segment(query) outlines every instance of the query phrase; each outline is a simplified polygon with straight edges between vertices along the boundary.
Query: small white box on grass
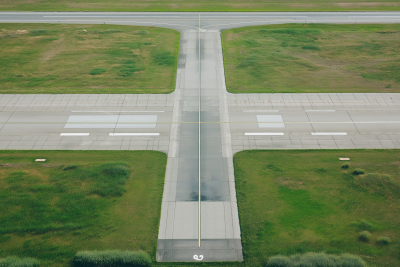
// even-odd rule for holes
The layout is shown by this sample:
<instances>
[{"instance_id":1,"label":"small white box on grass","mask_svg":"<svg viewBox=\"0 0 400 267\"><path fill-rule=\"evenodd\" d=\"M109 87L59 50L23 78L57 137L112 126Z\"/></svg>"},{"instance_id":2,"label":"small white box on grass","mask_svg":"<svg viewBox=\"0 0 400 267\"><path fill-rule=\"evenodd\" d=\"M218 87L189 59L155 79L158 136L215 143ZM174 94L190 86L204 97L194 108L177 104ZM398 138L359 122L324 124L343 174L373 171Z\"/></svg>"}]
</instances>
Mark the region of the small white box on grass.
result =
<instances>
[{"instance_id":1,"label":"small white box on grass","mask_svg":"<svg viewBox=\"0 0 400 267\"><path fill-rule=\"evenodd\" d=\"M47 160L45 159L37 159L34 161L39 162L45 162Z\"/></svg>"},{"instance_id":2,"label":"small white box on grass","mask_svg":"<svg viewBox=\"0 0 400 267\"><path fill-rule=\"evenodd\" d=\"M351 159L349 158L339 158L339 160L344 161L349 161Z\"/></svg>"}]
</instances>

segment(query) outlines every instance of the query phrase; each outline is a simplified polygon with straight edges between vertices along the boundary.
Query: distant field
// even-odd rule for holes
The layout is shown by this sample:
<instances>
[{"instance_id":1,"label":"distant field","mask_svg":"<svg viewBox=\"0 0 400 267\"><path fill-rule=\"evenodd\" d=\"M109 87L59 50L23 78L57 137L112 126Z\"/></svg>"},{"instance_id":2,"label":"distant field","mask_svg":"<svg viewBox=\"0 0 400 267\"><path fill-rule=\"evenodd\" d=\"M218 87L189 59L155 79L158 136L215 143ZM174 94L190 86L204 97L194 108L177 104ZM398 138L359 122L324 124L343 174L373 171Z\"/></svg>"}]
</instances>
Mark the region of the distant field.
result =
<instances>
[{"instance_id":1,"label":"distant field","mask_svg":"<svg viewBox=\"0 0 400 267\"><path fill-rule=\"evenodd\" d=\"M251 0L247 1L229 0L212 1L210 0L199 1L189 0L166 0L144 1L134 0L130 1L122 0L60 0L56 1L52 0L2 0L0 3L0 10L18 11L367 11L387 11L400 10L400 3L396 0L369 0L365 1L353 0L332 1L328 0L305 0L301 1L291 0L285 0L281 1L277 0Z\"/></svg>"},{"instance_id":2,"label":"distant field","mask_svg":"<svg viewBox=\"0 0 400 267\"><path fill-rule=\"evenodd\" d=\"M400 92L400 24L349 25L317 24L291 25L278 25L247 27L222 31L223 49L227 90L234 93L321 93L336 92L340 93L363 92Z\"/></svg>"},{"instance_id":3,"label":"distant field","mask_svg":"<svg viewBox=\"0 0 400 267\"><path fill-rule=\"evenodd\" d=\"M14 254L21 257L32 257L40 260L43 267L70 266L70 262L78 250L102 250L106 249L143 250L155 257L163 186L167 158L164 153L152 151L0 151L0 259ZM48 160L44 163L34 163L35 158L44 158Z\"/></svg>"},{"instance_id":4,"label":"distant field","mask_svg":"<svg viewBox=\"0 0 400 267\"><path fill-rule=\"evenodd\" d=\"M0 24L0 94L7 93L85 93L171 93L175 88L176 71L179 49L179 32L174 30L152 27L101 25L11 24Z\"/></svg>"},{"instance_id":5,"label":"distant field","mask_svg":"<svg viewBox=\"0 0 400 267\"><path fill-rule=\"evenodd\" d=\"M299 253L323 251L334 254L349 253L359 255L367 262L369 267L383 267L400 266L400 150L283 150L279 151L253 150L239 152L234 157L235 175L241 230L245 261L243 266L262 266L271 256L279 254L288 255ZM371 239L367 242L359 240L359 233L366 230L371 233ZM388 245L376 244L380 236L390 237L392 243ZM365 169L365 174L357 175L351 174L358 168ZM351 157L349 162L339 161L338 157ZM343 163L349 163L349 169L342 168Z\"/></svg>"}]
</instances>

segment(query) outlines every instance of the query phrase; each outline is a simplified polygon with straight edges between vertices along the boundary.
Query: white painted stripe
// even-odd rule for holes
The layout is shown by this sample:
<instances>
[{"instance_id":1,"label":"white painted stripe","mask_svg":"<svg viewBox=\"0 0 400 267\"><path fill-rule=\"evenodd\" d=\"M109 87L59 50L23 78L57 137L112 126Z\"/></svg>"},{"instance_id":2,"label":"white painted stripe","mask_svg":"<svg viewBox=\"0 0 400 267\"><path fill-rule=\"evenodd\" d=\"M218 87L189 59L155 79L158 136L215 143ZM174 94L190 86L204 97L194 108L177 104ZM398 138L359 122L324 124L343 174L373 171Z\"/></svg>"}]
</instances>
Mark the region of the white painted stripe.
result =
<instances>
[{"instance_id":1,"label":"white painted stripe","mask_svg":"<svg viewBox=\"0 0 400 267\"><path fill-rule=\"evenodd\" d=\"M74 15L69 15L65 16L61 15L51 16L42 16L45 17L51 17L58 18L56 17L63 18L70 18L68 17L75 18L110 18L108 17L115 18L121 18L125 17L132 18L138 18L142 17L147 18L161 17L163 18L182 17L180 16L167 16L169 15L163 16L151 16L153 15L147 16L139 16L131 15L127 16L115 15L95 16L89 14L84 16Z\"/></svg>"},{"instance_id":2,"label":"white painted stripe","mask_svg":"<svg viewBox=\"0 0 400 267\"><path fill-rule=\"evenodd\" d=\"M305 110L305 112L335 112L335 110Z\"/></svg>"},{"instance_id":3,"label":"white painted stripe","mask_svg":"<svg viewBox=\"0 0 400 267\"><path fill-rule=\"evenodd\" d=\"M158 136L161 134L159 133L109 133L109 136Z\"/></svg>"},{"instance_id":4,"label":"white painted stripe","mask_svg":"<svg viewBox=\"0 0 400 267\"><path fill-rule=\"evenodd\" d=\"M258 127L261 128L285 128L282 117L281 115L256 115L258 123Z\"/></svg>"},{"instance_id":5,"label":"white painted stripe","mask_svg":"<svg viewBox=\"0 0 400 267\"><path fill-rule=\"evenodd\" d=\"M283 133L272 133L264 132L260 132L258 133L245 133L245 135L258 135L256 136L261 135L272 136L277 135L281 136L285 134Z\"/></svg>"},{"instance_id":6,"label":"white painted stripe","mask_svg":"<svg viewBox=\"0 0 400 267\"><path fill-rule=\"evenodd\" d=\"M387 15L383 16L372 15L368 16L348 16L348 18L400 18L400 16L385 16Z\"/></svg>"},{"instance_id":7,"label":"white painted stripe","mask_svg":"<svg viewBox=\"0 0 400 267\"><path fill-rule=\"evenodd\" d=\"M60 136L89 136L89 133L60 133Z\"/></svg>"},{"instance_id":8,"label":"white painted stripe","mask_svg":"<svg viewBox=\"0 0 400 267\"><path fill-rule=\"evenodd\" d=\"M116 113L132 112L146 112L153 113L166 112L164 111L70 111L72 112L76 112L83 113L81 112L88 113L111 113L118 112Z\"/></svg>"},{"instance_id":9,"label":"white painted stripe","mask_svg":"<svg viewBox=\"0 0 400 267\"><path fill-rule=\"evenodd\" d=\"M347 133L345 132L313 132L310 134L315 135L347 135Z\"/></svg>"},{"instance_id":10,"label":"white painted stripe","mask_svg":"<svg viewBox=\"0 0 400 267\"><path fill-rule=\"evenodd\" d=\"M208 15L204 14L202 17L203 19L215 17L216 18L239 18L248 17L252 18L256 17L261 18L267 18L284 17L302 17L306 18L309 16L305 16L289 15L273 15L255 16L247 16L227 15L222 16Z\"/></svg>"},{"instance_id":11,"label":"white painted stripe","mask_svg":"<svg viewBox=\"0 0 400 267\"><path fill-rule=\"evenodd\" d=\"M157 116L159 115L126 115L118 114L114 115L106 114L101 115L70 115L67 122L64 127L65 128L83 129L90 128L107 129L122 128L156 128Z\"/></svg>"},{"instance_id":12,"label":"white painted stripe","mask_svg":"<svg viewBox=\"0 0 400 267\"><path fill-rule=\"evenodd\" d=\"M243 112L278 112L278 110L243 110Z\"/></svg>"}]
</instances>

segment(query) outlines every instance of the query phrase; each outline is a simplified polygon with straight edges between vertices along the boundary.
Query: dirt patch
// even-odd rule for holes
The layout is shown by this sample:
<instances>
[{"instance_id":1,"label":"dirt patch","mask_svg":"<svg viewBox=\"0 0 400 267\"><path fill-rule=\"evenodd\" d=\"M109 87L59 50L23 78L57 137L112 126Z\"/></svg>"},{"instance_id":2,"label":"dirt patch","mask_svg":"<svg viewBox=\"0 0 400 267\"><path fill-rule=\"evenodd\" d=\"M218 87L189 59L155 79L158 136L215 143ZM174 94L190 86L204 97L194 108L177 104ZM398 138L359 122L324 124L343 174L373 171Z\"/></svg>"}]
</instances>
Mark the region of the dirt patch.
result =
<instances>
[{"instance_id":1,"label":"dirt patch","mask_svg":"<svg viewBox=\"0 0 400 267\"><path fill-rule=\"evenodd\" d=\"M276 180L279 185L284 186L286 187L294 190L303 189L304 187L303 181L298 181L292 180L287 177L278 177Z\"/></svg>"},{"instance_id":2,"label":"dirt patch","mask_svg":"<svg viewBox=\"0 0 400 267\"><path fill-rule=\"evenodd\" d=\"M316 7L316 5L314 4L300 4L296 3L298 4L289 4L285 5L291 8L302 9L312 9Z\"/></svg>"},{"instance_id":3,"label":"dirt patch","mask_svg":"<svg viewBox=\"0 0 400 267\"><path fill-rule=\"evenodd\" d=\"M399 3L387 2L363 2L365 3L360 2L358 3L336 3L335 6L342 7L347 7L345 8L352 7L374 7L389 6L387 7L399 6Z\"/></svg>"},{"instance_id":4,"label":"dirt patch","mask_svg":"<svg viewBox=\"0 0 400 267\"><path fill-rule=\"evenodd\" d=\"M9 167L7 168L14 167L20 167L30 165L33 163L2 163L4 164L0 164L0 167Z\"/></svg>"},{"instance_id":5,"label":"dirt patch","mask_svg":"<svg viewBox=\"0 0 400 267\"><path fill-rule=\"evenodd\" d=\"M134 49L136 50L132 50L130 51L134 54L132 55L140 55L141 52L140 49Z\"/></svg>"},{"instance_id":6,"label":"dirt patch","mask_svg":"<svg viewBox=\"0 0 400 267\"><path fill-rule=\"evenodd\" d=\"M2 32L5 34L27 34L30 32L27 30L10 30L2 29Z\"/></svg>"},{"instance_id":7,"label":"dirt patch","mask_svg":"<svg viewBox=\"0 0 400 267\"><path fill-rule=\"evenodd\" d=\"M58 167L63 166L66 164L58 163L45 163L40 165L43 167Z\"/></svg>"},{"instance_id":8,"label":"dirt patch","mask_svg":"<svg viewBox=\"0 0 400 267\"><path fill-rule=\"evenodd\" d=\"M85 55L81 57L79 61L84 61L89 59L94 55Z\"/></svg>"},{"instance_id":9,"label":"dirt patch","mask_svg":"<svg viewBox=\"0 0 400 267\"><path fill-rule=\"evenodd\" d=\"M41 56L41 61L48 61L59 53L66 49L65 38L66 37L62 36L57 40L53 41L49 46L46 52L44 52Z\"/></svg>"},{"instance_id":10,"label":"dirt patch","mask_svg":"<svg viewBox=\"0 0 400 267\"><path fill-rule=\"evenodd\" d=\"M27 30L9 30L3 29L1 30L0 31L0 37L9 37L16 38L21 37L21 36L29 33L29 31Z\"/></svg>"},{"instance_id":11,"label":"dirt patch","mask_svg":"<svg viewBox=\"0 0 400 267\"><path fill-rule=\"evenodd\" d=\"M49 178L49 176L44 174L37 169L35 168L31 168L27 169L24 169L23 172L25 172L32 176L34 176L40 178L42 182L48 182Z\"/></svg>"}]
</instances>

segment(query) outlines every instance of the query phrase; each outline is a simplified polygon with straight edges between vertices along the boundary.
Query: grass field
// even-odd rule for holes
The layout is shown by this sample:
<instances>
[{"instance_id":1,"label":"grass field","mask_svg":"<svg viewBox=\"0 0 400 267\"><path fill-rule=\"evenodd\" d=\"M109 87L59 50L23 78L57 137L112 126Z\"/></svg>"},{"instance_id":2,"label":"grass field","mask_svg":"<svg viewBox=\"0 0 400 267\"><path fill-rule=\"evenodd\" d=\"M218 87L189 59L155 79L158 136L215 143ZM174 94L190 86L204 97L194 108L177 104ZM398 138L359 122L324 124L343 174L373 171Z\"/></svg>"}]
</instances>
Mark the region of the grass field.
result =
<instances>
[{"instance_id":1,"label":"grass field","mask_svg":"<svg viewBox=\"0 0 400 267\"><path fill-rule=\"evenodd\" d=\"M175 88L175 84L180 35L178 31L167 29L152 27L101 25L20 24L0 24L0 94L9 93L86 93L171 93Z\"/></svg>"},{"instance_id":2,"label":"grass field","mask_svg":"<svg viewBox=\"0 0 400 267\"><path fill-rule=\"evenodd\" d=\"M291 24L289 25L271 25L240 28L223 31L222 36L227 90L234 93L321 93L336 92L340 93L353 92L400 92L400 24L350 25L312 24L297 25Z\"/></svg>"},{"instance_id":3,"label":"grass field","mask_svg":"<svg viewBox=\"0 0 400 267\"><path fill-rule=\"evenodd\" d=\"M306 0L302 1L288 0L279 1L277 0L252 0L248 1L226 0L215 1L207 0L202 1L186 0L176 0L168 1L164 0L146 1L141 1L135 0L131 1L119 0L114 1L106 0L60 0L56 1L52 0L2 0L0 3L0 10L17 11L15 10L26 11L368 11L389 11L400 10L400 3L395 0L369 0L365 1L353 0L343 0L336 2L325 0Z\"/></svg>"},{"instance_id":4,"label":"grass field","mask_svg":"<svg viewBox=\"0 0 400 267\"><path fill-rule=\"evenodd\" d=\"M400 266L399 243L400 227L400 150L361 150L255 151L241 151L234 157L236 184L245 261L241 263L154 263L153 266L259 266L273 255L301 253L312 251L324 251L337 254L347 252L361 256L371 267ZM41 266L70 266L70 262L77 250L112 249L145 250L155 259L159 218L166 162L166 155L159 152L142 151L138 152L60 151L1 151L0 159L0 258L12 255L41 259ZM366 230L371 233L371 239L367 242L359 240L359 233ZM350 157L349 168L345 169L337 157ZM389 237L392 242L388 245L376 244L381 236ZM366 174L354 175L353 171L360 168L364 169ZM47 158L47 163L35 163L34 158Z\"/></svg>"},{"instance_id":5,"label":"grass field","mask_svg":"<svg viewBox=\"0 0 400 267\"><path fill-rule=\"evenodd\" d=\"M155 261L158 228L165 170L167 157L164 153L152 151L37 151L0 151L0 258L12 255L37 258L41 261L41 266L70 266L70 262L78 250L111 249L134 250L143 250L151 254ZM47 158L46 163L34 163L35 158Z\"/></svg>"},{"instance_id":6,"label":"grass field","mask_svg":"<svg viewBox=\"0 0 400 267\"><path fill-rule=\"evenodd\" d=\"M322 251L338 254L346 252L361 256L371 267L400 266L400 186L400 150L302 150L262 151L251 150L237 153L234 158L236 185L245 262L242 266L260 266L270 257L277 254L292 254L313 251L317 252ZM359 233L367 229L372 236L369 242L359 241ZM380 245L375 242L382 236L390 237L392 243L388 245ZM339 161L338 157L350 157L349 169L342 168L343 161ZM380 174L391 175L392 182L379 183ZM353 175L352 173L357 167L365 170L365 175Z\"/></svg>"}]
</instances>

